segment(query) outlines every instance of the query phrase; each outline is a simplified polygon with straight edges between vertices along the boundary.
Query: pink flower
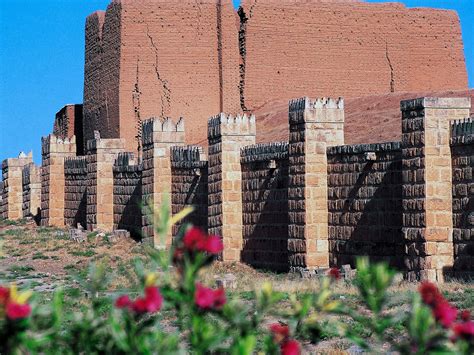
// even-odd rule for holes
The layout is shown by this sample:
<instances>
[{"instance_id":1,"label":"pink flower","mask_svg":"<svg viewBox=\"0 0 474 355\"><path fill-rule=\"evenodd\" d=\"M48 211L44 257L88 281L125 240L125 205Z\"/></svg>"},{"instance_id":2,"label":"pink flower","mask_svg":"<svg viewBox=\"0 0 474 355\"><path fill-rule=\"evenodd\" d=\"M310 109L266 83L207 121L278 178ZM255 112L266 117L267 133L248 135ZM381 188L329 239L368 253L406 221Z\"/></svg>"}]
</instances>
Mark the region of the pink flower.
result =
<instances>
[{"instance_id":1,"label":"pink flower","mask_svg":"<svg viewBox=\"0 0 474 355\"><path fill-rule=\"evenodd\" d=\"M197 283L194 297L195 299L195 304L200 308L204 310L219 309L223 307L226 302L226 298L224 289L222 288L215 290L205 287Z\"/></svg>"},{"instance_id":2,"label":"pink flower","mask_svg":"<svg viewBox=\"0 0 474 355\"><path fill-rule=\"evenodd\" d=\"M337 280L341 279L341 274L339 269L334 267L329 270L328 275L335 280Z\"/></svg>"},{"instance_id":3,"label":"pink flower","mask_svg":"<svg viewBox=\"0 0 474 355\"><path fill-rule=\"evenodd\" d=\"M12 302L9 302L6 307L6 314L9 319L13 320L17 320L27 318L30 314L31 312L31 308L29 304L20 304Z\"/></svg>"},{"instance_id":4,"label":"pink flower","mask_svg":"<svg viewBox=\"0 0 474 355\"><path fill-rule=\"evenodd\" d=\"M452 306L446 301L441 301L443 302L438 303L433 310L433 315L435 316L436 320L440 322L443 327L448 328L453 324L457 317L458 312L456 308Z\"/></svg>"},{"instance_id":5,"label":"pink flower","mask_svg":"<svg viewBox=\"0 0 474 355\"><path fill-rule=\"evenodd\" d=\"M193 251L206 252L210 254L216 254L220 253L223 249L223 244L220 237L216 236L209 236L198 228L193 227L187 231L183 239L183 244L187 250L193 252Z\"/></svg>"},{"instance_id":6,"label":"pink flower","mask_svg":"<svg viewBox=\"0 0 474 355\"><path fill-rule=\"evenodd\" d=\"M131 306L132 302L129 297L130 296L125 295L121 295L115 302L115 307L119 309L129 308Z\"/></svg>"},{"instance_id":7,"label":"pink flower","mask_svg":"<svg viewBox=\"0 0 474 355\"><path fill-rule=\"evenodd\" d=\"M280 348L281 352L282 355L297 355L301 354L300 344L295 340L290 339L282 344Z\"/></svg>"},{"instance_id":8,"label":"pink flower","mask_svg":"<svg viewBox=\"0 0 474 355\"><path fill-rule=\"evenodd\" d=\"M163 298L158 288L150 286L145 288L145 298L147 305L147 311L150 313L154 313L160 310L162 306L163 300Z\"/></svg>"}]
</instances>

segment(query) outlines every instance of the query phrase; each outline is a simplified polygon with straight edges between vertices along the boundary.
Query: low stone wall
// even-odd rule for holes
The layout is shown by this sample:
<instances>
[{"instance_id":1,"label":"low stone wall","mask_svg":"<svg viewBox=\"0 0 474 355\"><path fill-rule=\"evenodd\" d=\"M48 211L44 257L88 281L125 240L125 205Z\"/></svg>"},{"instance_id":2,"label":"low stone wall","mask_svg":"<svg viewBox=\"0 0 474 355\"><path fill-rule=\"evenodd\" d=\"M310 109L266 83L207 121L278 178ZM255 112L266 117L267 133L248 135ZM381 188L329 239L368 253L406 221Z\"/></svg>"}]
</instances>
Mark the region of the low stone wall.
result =
<instances>
[{"instance_id":1,"label":"low stone wall","mask_svg":"<svg viewBox=\"0 0 474 355\"><path fill-rule=\"evenodd\" d=\"M113 167L113 176L114 186L113 193L114 229L124 229L128 230L133 238L138 239L143 239L141 234L143 213L142 212L142 176L143 164L137 164L132 153L119 153L117 158Z\"/></svg>"},{"instance_id":2,"label":"low stone wall","mask_svg":"<svg viewBox=\"0 0 474 355\"><path fill-rule=\"evenodd\" d=\"M330 265L354 264L355 256L366 255L375 260L385 260L395 267L402 268L404 251L403 238L401 231L402 219L402 160L400 142L378 144L335 146L327 149L328 159L329 241Z\"/></svg>"},{"instance_id":3,"label":"low stone wall","mask_svg":"<svg viewBox=\"0 0 474 355\"><path fill-rule=\"evenodd\" d=\"M459 276L471 276L474 272L474 121L472 118L468 120L456 121L452 127L451 150L452 158L453 180L453 223L454 261L454 267L455 273Z\"/></svg>"},{"instance_id":4,"label":"low stone wall","mask_svg":"<svg viewBox=\"0 0 474 355\"><path fill-rule=\"evenodd\" d=\"M87 186L88 182L87 177L87 157L78 157L76 158L66 158L64 163L65 185L65 194L64 215L65 223L66 225L75 227L79 224L86 229L87 190Z\"/></svg>"},{"instance_id":5,"label":"low stone wall","mask_svg":"<svg viewBox=\"0 0 474 355\"><path fill-rule=\"evenodd\" d=\"M241 260L251 266L279 271L289 271L288 248L288 227L289 223L288 204L288 181L289 175L288 142L276 142L278 143L259 144L246 147L241 150L242 184L243 241L243 248L241 252Z\"/></svg>"},{"instance_id":6,"label":"low stone wall","mask_svg":"<svg viewBox=\"0 0 474 355\"><path fill-rule=\"evenodd\" d=\"M179 212L187 206L191 206L195 209L187 218L173 226L173 238L176 237L182 225L186 223L191 223L207 232L208 224L208 163L201 147L195 146L185 146L183 147L172 147L171 153L172 189L171 193L172 213L175 214Z\"/></svg>"}]
</instances>

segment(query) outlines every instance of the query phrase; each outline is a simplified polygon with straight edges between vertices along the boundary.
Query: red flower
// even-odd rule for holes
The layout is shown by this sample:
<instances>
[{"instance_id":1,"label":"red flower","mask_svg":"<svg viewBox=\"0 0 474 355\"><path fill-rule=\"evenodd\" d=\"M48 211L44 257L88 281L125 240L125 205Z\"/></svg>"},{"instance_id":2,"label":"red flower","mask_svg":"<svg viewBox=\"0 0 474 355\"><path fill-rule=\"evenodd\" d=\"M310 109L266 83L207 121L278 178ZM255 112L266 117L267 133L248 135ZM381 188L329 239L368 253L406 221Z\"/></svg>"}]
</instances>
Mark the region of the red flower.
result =
<instances>
[{"instance_id":1,"label":"red flower","mask_svg":"<svg viewBox=\"0 0 474 355\"><path fill-rule=\"evenodd\" d=\"M6 307L6 313L8 318L12 320L17 320L26 318L30 315L31 311L31 308L29 304L20 304L12 302L9 302Z\"/></svg>"},{"instance_id":2,"label":"red flower","mask_svg":"<svg viewBox=\"0 0 474 355\"><path fill-rule=\"evenodd\" d=\"M130 296L125 295L121 295L115 302L115 307L119 309L129 308L131 306L132 302L129 297Z\"/></svg>"},{"instance_id":3,"label":"red flower","mask_svg":"<svg viewBox=\"0 0 474 355\"><path fill-rule=\"evenodd\" d=\"M453 324L457 317L458 312L456 308L452 306L446 301L441 301L443 302L438 303L434 309L433 312L434 317L435 315L436 320L440 322L443 327L448 328Z\"/></svg>"},{"instance_id":4,"label":"red flower","mask_svg":"<svg viewBox=\"0 0 474 355\"><path fill-rule=\"evenodd\" d=\"M273 334L274 342L278 344L289 337L289 333L290 333L288 325L284 325L280 323L275 323L270 325L270 330Z\"/></svg>"},{"instance_id":5,"label":"red flower","mask_svg":"<svg viewBox=\"0 0 474 355\"><path fill-rule=\"evenodd\" d=\"M200 241L198 244L198 248L202 251L208 252L210 254L216 254L220 253L223 249L223 244L221 238L218 236L206 236L208 237L204 240Z\"/></svg>"},{"instance_id":6,"label":"red flower","mask_svg":"<svg viewBox=\"0 0 474 355\"><path fill-rule=\"evenodd\" d=\"M282 344L280 348L281 350L281 354L284 355L297 355L301 354L300 344L295 340L290 339Z\"/></svg>"},{"instance_id":7,"label":"red flower","mask_svg":"<svg viewBox=\"0 0 474 355\"><path fill-rule=\"evenodd\" d=\"M341 274L339 269L334 267L335 268L331 268L328 273L329 276L334 279L337 280L341 279Z\"/></svg>"},{"instance_id":8,"label":"red flower","mask_svg":"<svg viewBox=\"0 0 474 355\"><path fill-rule=\"evenodd\" d=\"M133 301L131 301L129 297L125 295L118 298L115 303L115 307L121 309L128 309L133 310L136 314L151 313L155 313L161 309L163 301L163 298L158 288L153 286L145 287L145 297L140 297Z\"/></svg>"},{"instance_id":9,"label":"red flower","mask_svg":"<svg viewBox=\"0 0 474 355\"><path fill-rule=\"evenodd\" d=\"M200 308L205 310L214 309L221 309L226 302L226 298L224 289L222 288L215 290L205 287L197 283L194 297L196 305Z\"/></svg>"},{"instance_id":10,"label":"red flower","mask_svg":"<svg viewBox=\"0 0 474 355\"><path fill-rule=\"evenodd\" d=\"M466 310L464 310L462 311L460 316L462 320L466 322L470 321L471 317L471 315L470 311Z\"/></svg>"},{"instance_id":11,"label":"red flower","mask_svg":"<svg viewBox=\"0 0 474 355\"><path fill-rule=\"evenodd\" d=\"M432 307L434 307L439 303L443 301L444 301L444 299L442 295L439 291L437 287L437 286L432 283L428 282L424 282L420 285L419 289L423 302L428 305Z\"/></svg>"},{"instance_id":12,"label":"red flower","mask_svg":"<svg viewBox=\"0 0 474 355\"><path fill-rule=\"evenodd\" d=\"M456 336L456 337L461 338L468 340L472 338L474 338L474 322L472 321L465 321L467 322L457 323L453 326L453 330Z\"/></svg>"},{"instance_id":13,"label":"red flower","mask_svg":"<svg viewBox=\"0 0 474 355\"><path fill-rule=\"evenodd\" d=\"M207 252L211 254L217 254L223 250L223 244L220 237L216 236L209 236L200 229L195 227L193 227L187 231L183 239L183 243L186 249L190 251L194 251Z\"/></svg>"},{"instance_id":14,"label":"red flower","mask_svg":"<svg viewBox=\"0 0 474 355\"><path fill-rule=\"evenodd\" d=\"M0 305L6 305L9 299L10 295L10 291L9 289L4 287L0 287Z\"/></svg>"}]
</instances>

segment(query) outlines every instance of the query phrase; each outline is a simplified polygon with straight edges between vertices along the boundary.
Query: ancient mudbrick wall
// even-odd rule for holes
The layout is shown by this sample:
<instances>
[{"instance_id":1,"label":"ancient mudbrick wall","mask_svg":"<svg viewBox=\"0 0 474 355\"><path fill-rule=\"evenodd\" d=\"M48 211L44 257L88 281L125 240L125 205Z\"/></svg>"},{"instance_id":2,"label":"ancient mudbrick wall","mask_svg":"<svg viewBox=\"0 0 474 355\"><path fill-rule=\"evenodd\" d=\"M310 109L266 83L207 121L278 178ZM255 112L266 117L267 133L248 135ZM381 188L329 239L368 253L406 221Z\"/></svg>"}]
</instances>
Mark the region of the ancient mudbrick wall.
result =
<instances>
[{"instance_id":1,"label":"ancient mudbrick wall","mask_svg":"<svg viewBox=\"0 0 474 355\"><path fill-rule=\"evenodd\" d=\"M451 150L452 158L453 180L453 224L454 228L453 232L454 250L454 268L457 275L462 276L471 276L474 272L474 164L474 120L473 118L455 122L452 127Z\"/></svg>"},{"instance_id":2,"label":"ancient mudbrick wall","mask_svg":"<svg viewBox=\"0 0 474 355\"><path fill-rule=\"evenodd\" d=\"M126 138L128 151L140 149L141 121L149 117L185 117L196 123L188 133L188 140L205 139L206 119L217 112L236 112L239 108L238 78L239 62L236 16L231 0L170 1L152 0L139 1L129 0L114 0L105 12L96 12L88 17L86 25L86 56L84 98L85 131L86 139L91 139L94 130L99 130L104 138Z\"/></svg>"},{"instance_id":3,"label":"ancient mudbrick wall","mask_svg":"<svg viewBox=\"0 0 474 355\"><path fill-rule=\"evenodd\" d=\"M4 182L2 181L0 181L0 218L7 218L5 217L4 216L4 212L6 198L5 200L4 196Z\"/></svg>"},{"instance_id":4,"label":"ancient mudbrick wall","mask_svg":"<svg viewBox=\"0 0 474 355\"><path fill-rule=\"evenodd\" d=\"M203 153L203 148L196 146L187 146L183 147L173 147L171 151L172 187L171 193L172 213L175 214L179 212L184 208L191 205L194 209L191 214L179 223L173 226L173 237L176 237L182 225L186 223L190 223L207 231L208 225L208 164L206 156Z\"/></svg>"},{"instance_id":5,"label":"ancient mudbrick wall","mask_svg":"<svg viewBox=\"0 0 474 355\"><path fill-rule=\"evenodd\" d=\"M124 229L130 231L132 237L136 239L141 239L142 217L142 172L143 166L137 163L133 153L120 153L117 158L113 167L114 185L113 197L114 207L114 229Z\"/></svg>"},{"instance_id":6,"label":"ancient mudbrick wall","mask_svg":"<svg viewBox=\"0 0 474 355\"><path fill-rule=\"evenodd\" d=\"M467 77L459 19L454 11L427 9L407 9L403 4L389 3L376 4L351 1L308 0L304 1L280 0L244 0L240 11L240 52L242 60L241 87L243 107L252 110L271 100L280 99L289 99L309 94L316 95L354 97L400 91L423 91L467 88Z\"/></svg>"},{"instance_id":7,"label":"ancient mudbrick wall","mask_svg":"<svg viewBox=\"0 0 474 355\"><path fill-rule=\"evenodd\" d=\"M400 142L363 145L348 145L328 148L328 178L329 242L330 264L340 266L346 264L354 265L356 256L367 255L376 261L385 260L399 269L403 269L404 244L400 226L402 222L402 160Z\"/></svg>"},{"instance_id":8,"label":"ancient mudbrick wall","mask_svg":"<svg viewBox=\"0 0 474 355\"><path fill-rule=\"evenodd\" d=\"M41 213L40 209L41 205L41 168L37 166L33 163L30 163L23 168L22 175L23 202L22 209L23 213L23 217L34 216L38 223L41 217Z\"/></svg>"},{"instance_id":9,"label":"ancient mudbrick wall","mask_svg":"<svg viewBox=\"0 0 474 355\"><path fill-rule=\"evenodd\" d=\"M79 224L86 229L87 189L88 180L87 179L87 157L75 157L73 158L66 158L64 164L65 188L64 219L66 225L75 227Z\"/></svg>"},{"instance_id":10,"label":"ancient mudbrick wall","mask_svg":"<svg viewBox=\"0 0 474 355\"><path fill-rule=\"evenodd\" d=\"M260 144L246 147L241 150L242 178L243 245L241 256L241 261L253 266L278 271L289 271L288 248L288 226L289 222L288 205L288 172L289 168L288 151L288 142L276 142L278 143Z\"/></svg>"},{"instance_id":11,"label":"ancient mudbrick wall","mask_svg":"<svg viewBox=\"0 0 474 355\"><path fill-rule=\"evenodd\" d=\"M83 104L70 104L65 106L61 110L56 113L55 118L53 130L53 134L59 138L63 139L68 138L72 138L75 134L77 145L76 143L77 155L84 155L83 134Z\"/></svg>"}]
</instances>

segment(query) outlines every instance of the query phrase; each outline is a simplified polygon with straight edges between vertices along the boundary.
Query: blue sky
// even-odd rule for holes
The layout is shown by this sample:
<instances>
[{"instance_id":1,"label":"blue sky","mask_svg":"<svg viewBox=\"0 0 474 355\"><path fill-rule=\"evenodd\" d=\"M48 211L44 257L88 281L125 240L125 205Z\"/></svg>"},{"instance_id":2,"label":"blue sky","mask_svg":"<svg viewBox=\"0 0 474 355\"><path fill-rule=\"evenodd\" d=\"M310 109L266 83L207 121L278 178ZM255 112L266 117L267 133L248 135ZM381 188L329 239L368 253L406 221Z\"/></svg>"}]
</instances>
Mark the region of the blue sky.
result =
<instances>
[{"instance_id":1,"label":"blue sky","mask_svg":"<svg viewBox=\"0 0 474 355\"><path fill-rule=\"evenodd\" d=\"M35 161L39 162L41 157L40 137L51 133L55 113L66 103L82 103L84 52L84 24L86 16L97 9L105 9L110 0L0 0L0 160L17 155L20 150L28 151L33 149ZM418 6L453 9L457 10L460 16L464 35L465 53L469 71L470 87L474 87L474 9L474 0L400 0L410 7ZM375 0L367 0L371 2L386 2ZM238 6L239 1L234 0L234 4Z\"/></svg>"}]
</instances>

